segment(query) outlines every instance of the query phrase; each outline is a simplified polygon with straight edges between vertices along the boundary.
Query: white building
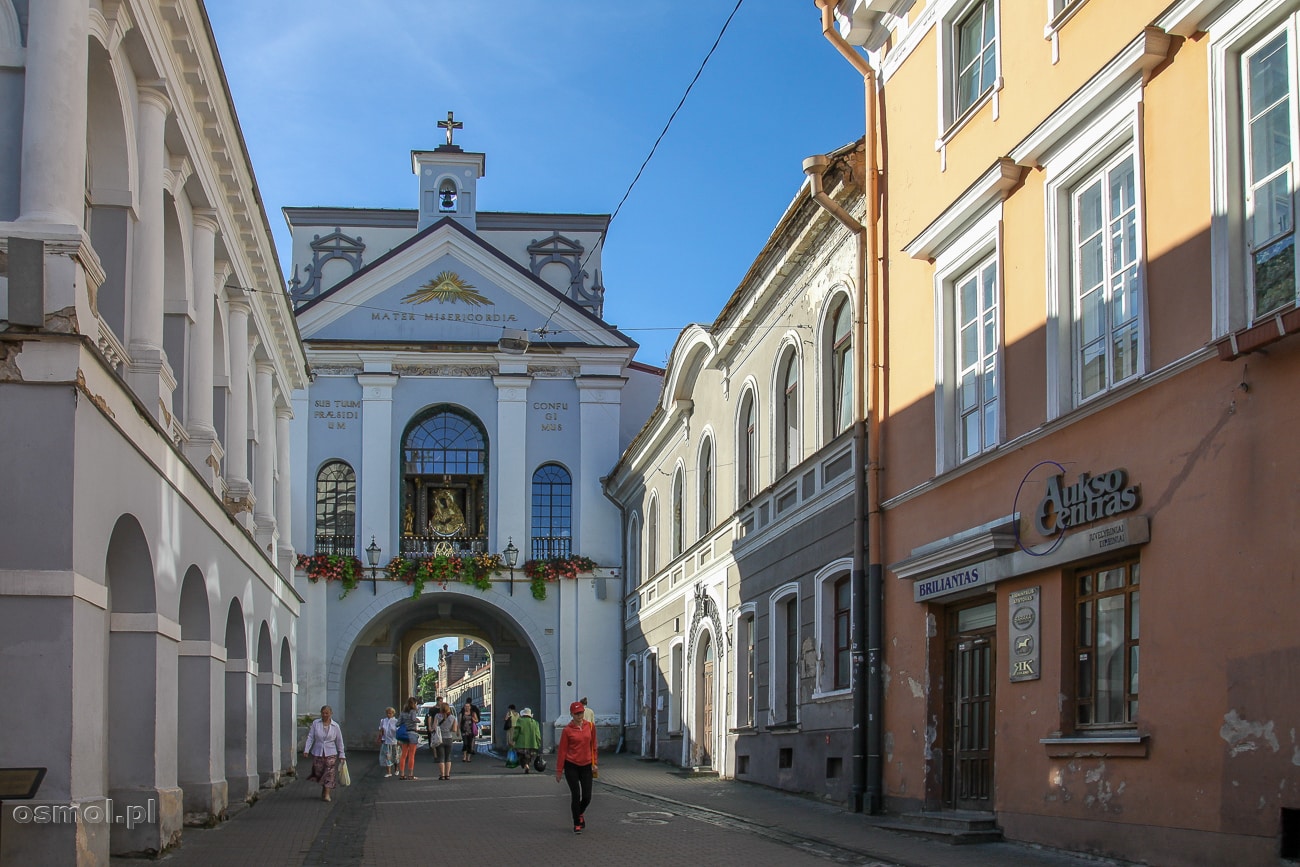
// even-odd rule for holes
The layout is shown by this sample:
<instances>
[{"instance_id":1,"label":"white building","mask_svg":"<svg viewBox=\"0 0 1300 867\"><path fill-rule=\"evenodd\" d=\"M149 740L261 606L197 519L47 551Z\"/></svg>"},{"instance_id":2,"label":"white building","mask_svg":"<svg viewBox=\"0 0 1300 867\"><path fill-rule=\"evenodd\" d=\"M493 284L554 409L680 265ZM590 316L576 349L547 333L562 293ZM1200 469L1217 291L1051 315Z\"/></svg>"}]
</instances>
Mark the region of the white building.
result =
<instances>
[{"instance_id":1,"label":"white building","mask_svg":"<svg viewBox=\"0 0 1300 867\"><path fill-rule=\"evenodd\" d=\"M6 864L104 864L110 853L156 852L178 842L184 820L215 818L293 765L297 622L300 600L291 583L288 437L292 391L306 386L305 362L250 165L204 11L198 0L0 0L0 490L0 766L48 769L35 799L21 806L72 807L84 814L146 809L153 822L15 823L14 801L6 801L0 858Z\"/></svg>"},{"instance_id":2,"label":"white building","mask_svg":"<svg viewBox=\"0 0 1300 867\"><path fill-rule=\"evenodd\" d=\"M448 114L445 145L410 155L418 209L286 208L293 235L293 292L313 379L294 399L295 503L302 512L294 531L295 548L310 555L361 556L372 544L383 552L380 565L399 555L402 569L445 568L449 560L519 550L518 566L488 573L482 590L453 577L419 587L394 579L395 567L348 593L301 570L296 587L305 598L302 685L306 705L332 704L348 738L362 743L385 707L414 694L413 655L426 640L450 634L472 637L492 651L493 693L503 703L539 708L539 717L560 720L570 701L587 695L613 738L619 721L621 634L618 571L621 561L620 514L602 492L601 482L649 414L663 371L633 362L636 344L601 319L600 257L605 215L508 213L479 211L477 183L485 174L485 156L452 144L459 123ZM544 600L533 597L523 564L555 557L589 557L580 579L541 584Z\"/></svg>"}]
</instances>

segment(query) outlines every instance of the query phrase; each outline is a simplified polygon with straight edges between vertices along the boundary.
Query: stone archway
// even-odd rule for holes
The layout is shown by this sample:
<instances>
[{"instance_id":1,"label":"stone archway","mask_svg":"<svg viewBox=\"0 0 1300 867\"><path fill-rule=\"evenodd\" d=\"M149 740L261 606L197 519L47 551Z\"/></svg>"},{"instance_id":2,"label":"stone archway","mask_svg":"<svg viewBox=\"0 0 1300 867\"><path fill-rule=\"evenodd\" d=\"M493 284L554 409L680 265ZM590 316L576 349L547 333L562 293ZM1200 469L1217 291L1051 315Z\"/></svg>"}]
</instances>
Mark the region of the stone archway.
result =
<instances>
[{"instance_id":1,"label":"stone archway","mask_svg":"<svg viewBox=\"0 0 1300 867\"><path fill-rule=\"evenodd\" d=\"M217 709L213 706L213 697L221 694L224 681L224 662L211 639L211 614L206 580L198 566L193 564L185 574L180 594L179 617L181 640L178 663L178 727L186 735L177 741L178 783L182 789L186 820L202 823L210 818L224 816L227 807L224 768L220 759L223 732L215 722Z\"/></svg>"},{"instance_id":2,"label":"stone archway","mask_svg":"<svg viewBox=\"0 0 1300 867\"><path fill-rule=\"evenodd\" d=\"M257 669L256 694L256 756L259 787L274 786L278 779L278 733L275 721L279 709L278 690L272 639L269 624L265 620L260 623L256 663Z\"/></svg>"},{"instance_id":3,"label":"stone archway","mask_svg":"<svg viewBox=\"0 0 1300 867\"><path fill-rule=\"evenodd\" d=\"M481 642L492 651L494 692L501 707L511 703L534 708L539 719L546 719L558 713L558 664L553 651L534 638L545 633L545 626L535 621L526 607L532 597L485 598L479 591L454 585L412 598L406 585L397 584L374 598L332 643L336 649L328 665L327 699L343 722L346 741L359 746L370 742L374 720L411 693L413 674L405 671L414 645L439 635L463 635ZM500 729L494 726L494 740Z\"/></svg>"}]
</instances>

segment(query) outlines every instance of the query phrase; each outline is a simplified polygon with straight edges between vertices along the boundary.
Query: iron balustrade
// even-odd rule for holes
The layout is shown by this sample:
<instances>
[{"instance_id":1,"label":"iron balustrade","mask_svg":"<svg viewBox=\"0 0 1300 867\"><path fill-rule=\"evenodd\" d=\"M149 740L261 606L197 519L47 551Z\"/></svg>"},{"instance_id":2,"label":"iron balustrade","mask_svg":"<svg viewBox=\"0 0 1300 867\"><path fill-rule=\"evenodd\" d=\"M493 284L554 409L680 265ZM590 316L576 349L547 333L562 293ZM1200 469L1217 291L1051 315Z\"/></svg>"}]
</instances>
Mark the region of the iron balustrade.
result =
<instances>
[{"instance_id":1,"label":"iron balustrade","mask_svg":"<svg viewBox=\"0 0 1300 867\"><path fill-rule=\"evenodd\" d=\"M446 543L450 545L454 554L461 557L487 551L487 538L482 536L463 536L445 537L433 535L403 535L400 540L400 551L402 556L413 558L429 557L435 554L440 543Z\"/></svg>"},{"instance_id":2,"label":"iron balustrade","mask_svg":"<svg viewBox=\"0 0 1300 867\"><path fill-rule=\"evenodd\" d=\"M356 555L356 541L354 535L317 534L315 538L314 554L319 555Z\"/></svg>"},{"instance_id":3,"label":"iron balustrade","mask_svg":"<svg viewBox=\"0 0 1300 867\"><path fill-rule=\"evenodd\" d=\"M534 536L531 541L532 559L541 560L559 557L566 558L570 557L572 553L572 538L568 536Z\"/></svg>"}]
</instances>

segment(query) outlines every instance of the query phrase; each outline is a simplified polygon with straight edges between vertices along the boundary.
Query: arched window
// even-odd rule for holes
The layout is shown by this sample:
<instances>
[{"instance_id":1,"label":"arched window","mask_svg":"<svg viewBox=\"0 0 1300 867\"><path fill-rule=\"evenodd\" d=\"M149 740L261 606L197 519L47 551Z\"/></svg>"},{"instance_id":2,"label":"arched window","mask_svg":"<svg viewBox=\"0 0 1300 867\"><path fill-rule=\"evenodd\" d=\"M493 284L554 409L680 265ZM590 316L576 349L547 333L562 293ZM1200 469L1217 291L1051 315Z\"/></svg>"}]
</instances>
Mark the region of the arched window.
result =
<instances>
[{"instance_id":1,"label":"arched window","mask_svg":"<svg viewBox=\"0 0 1300 867\"><path fill-rule=\"evenodd\" d=\"M757 436L755 398L752 390L745 390L738 419L737 442L737 485L738 505L742 505L750 500L758 490L757 471Z\"/></svg>"},{"instance_id":2,"label":"arched window","mask_svg":"<svg viewBox=\"0 0 1300 867\"><path fill-rule=\"evenodd\" d=\"M705 437L700 449L697 474L698 484L698 534L701 539L712 529L713 502L714 496L712 442L711 437Z\"/></svg>"},{"instance_id":3,"label":"arched window","mask_svg":"<svg viewBox=\"0 0 1300 867\"><path fill-rule=\"evenodd\" d=\"M633 514L629 520L627 535L627 546L625 576L625 595L633 593L640 584L641 568L640 558L641 554L641 534L639 515Z\"/></svg>"},{"instance_id":4,"label":"arched window","mask_svg":"<svg viewBox=\"0 0 1300 867\"><path fill-rule=\"evenodd\" d=\"M454 182L450 179L446 179L440 184L438 196L438 208L440 212L455 212L457 208L457 190Z\"/></svg>"},{"instance_id":5,"label":"arched window","mask_svg":"<svg viewBox=\"0 0 1300 867\"><path fill-rule=\"evenodd\" d=\"M799 369L798 356L792 347L786 353L779 368L777 402L777 477L782 476L798 463L801 457L800 449L798 393L799 389Z\"/></svg>"},{"instance_id":6,"label":"arched window","mask_svg":"<svg viewBox=\"0 0 1300 867\"><path fill-rule=\"evenodd\" d=\"M532 486L532 558L539 559L570 556L572 552L572 482L569 472L557 464L544 464L534 472Z\"/></svg>"},{"instance_id":7,"label":"arched window","mask_svg":"<svg viewBox=\"0 0 1300 867\"><path fill-rule=\"evenodd\" d=\"M659 504L657 498L652 497L647 511L646 538L645 542L646 560L646 579L652 578L657 573L659 566L658 559L659 543Z\"/></svg>"},{"instance_id":8,"label":"arched window","mask_svg":"<svg viewBox=\"0 0 1300 867\"><path fill-rule=\"evenodd\" d=\"M354 554L356 549L355 536L356 480L352 467L344 461L333 460L324 464L318 473L316 485L316 519L314 554Z\"/></svg>"},{"instance_id":9,"label":"arched window","mask_svg":"<svg viewBox=\"0 0 1300 867\"><path fill-rule=\"evenodd\" d=\"M826 355L829 363L826 417L828 424L828 440L849 428L853 421L853 387L851 320L851 309L847 299L841 297L832 316L827 334Z\"/></svg>"},{"instance_id":10,"label":"arched window","mask_svg":"<svg viewBox=\"0 0 1300 867\"><path fill-rule=\"evenodd\" d=\"M672 491L671 541L670 554L673 559L680 556L684 549L683 540L684 512L684 478L680 467L674 475Z\"/></svg>"},{"instance_id":11,"label":"arched window","mask_svg":"<svg viewBox=\"0 0 1300 867\"><path fill-rule=\"evenodd\" d=\"M433 408L414 419L403 436L402 537L402 554L429 554L442 543L457 551L485 552L487 536L486 515L487 440L483 428L474 417L451 407L443 406Z\"/></svg>"}]
</instances>

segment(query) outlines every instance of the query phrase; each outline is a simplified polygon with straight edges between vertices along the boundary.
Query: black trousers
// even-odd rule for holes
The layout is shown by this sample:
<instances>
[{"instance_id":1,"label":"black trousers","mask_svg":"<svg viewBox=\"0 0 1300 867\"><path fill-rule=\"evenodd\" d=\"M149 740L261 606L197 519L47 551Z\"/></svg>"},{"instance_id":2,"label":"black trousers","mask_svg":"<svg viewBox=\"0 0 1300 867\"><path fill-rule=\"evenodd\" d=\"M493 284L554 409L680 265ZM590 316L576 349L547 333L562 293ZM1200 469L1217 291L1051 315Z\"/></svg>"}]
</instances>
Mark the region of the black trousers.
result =
<instances>
[{"instance_id":1,"label":"black trousers","mask_svg":"<svg viewBox=\"0 0 1300 867\"><path fill-rule=\"evenodd\" d=\"M580 816L584 814L591 801L592 793L593 770L591 765L577 765L567 762L564 767L564 775L571 792L571 808L573 823L577 824Z\"/></svg>"}]
</instances>

